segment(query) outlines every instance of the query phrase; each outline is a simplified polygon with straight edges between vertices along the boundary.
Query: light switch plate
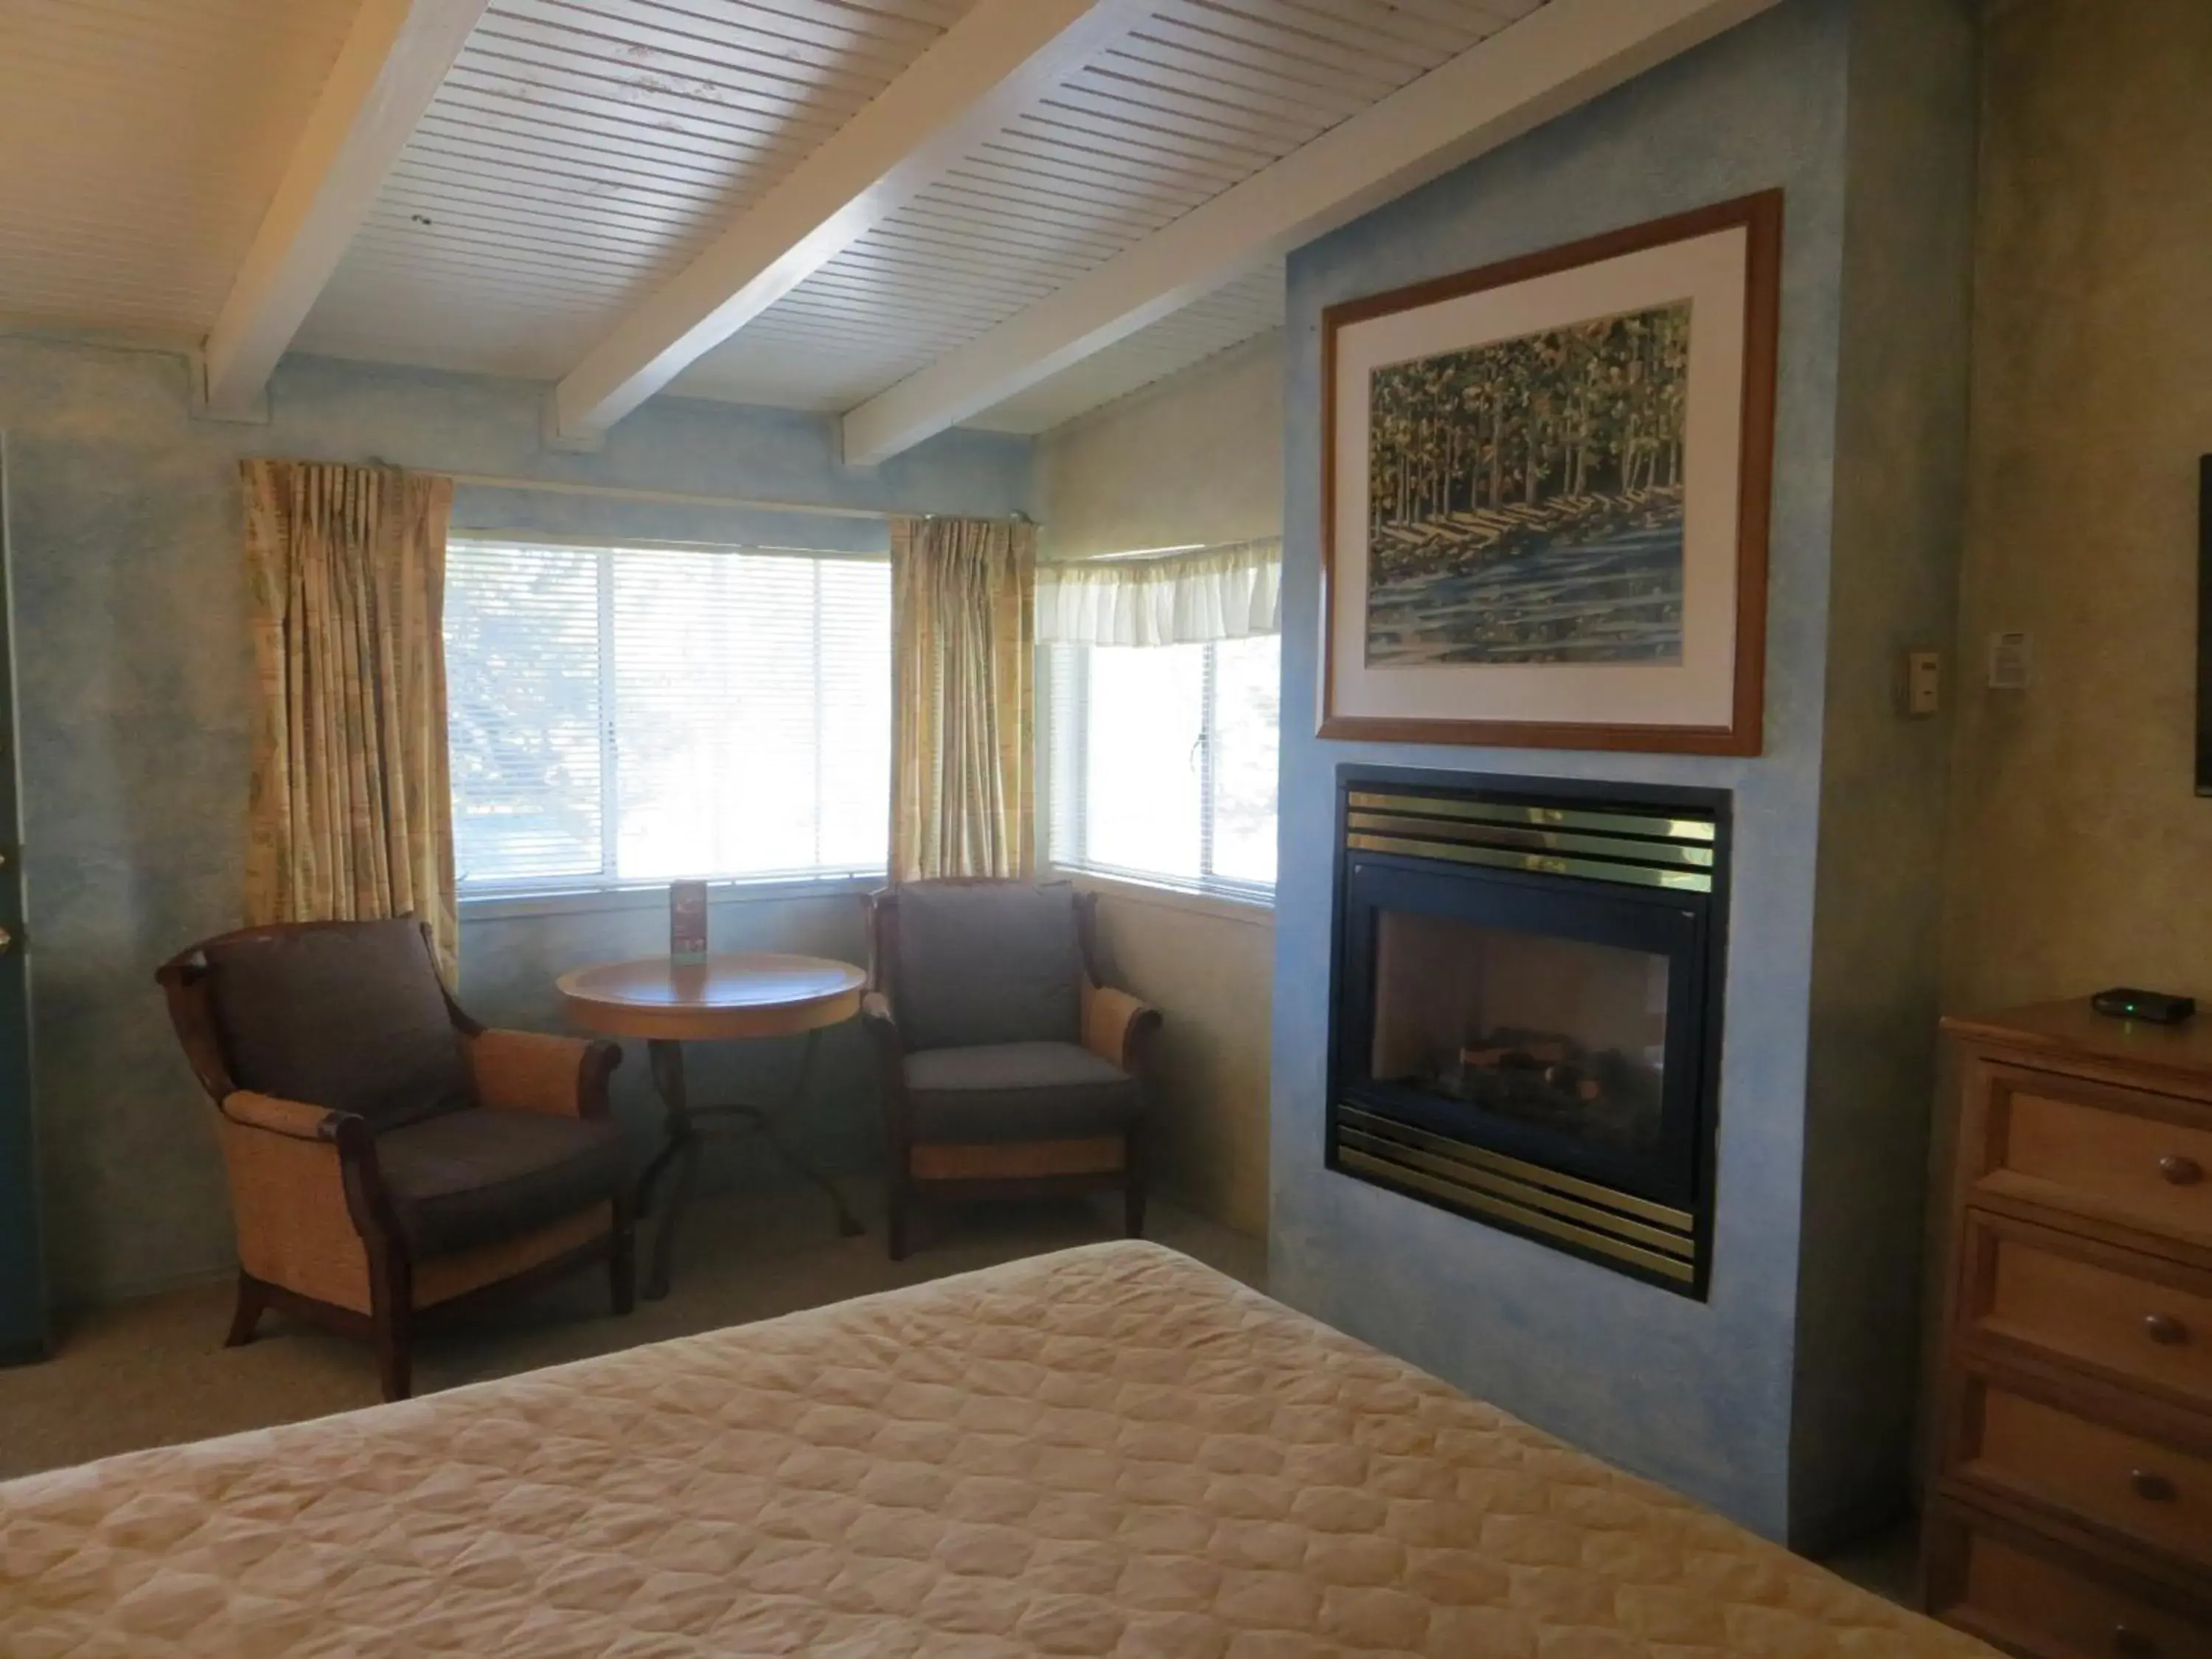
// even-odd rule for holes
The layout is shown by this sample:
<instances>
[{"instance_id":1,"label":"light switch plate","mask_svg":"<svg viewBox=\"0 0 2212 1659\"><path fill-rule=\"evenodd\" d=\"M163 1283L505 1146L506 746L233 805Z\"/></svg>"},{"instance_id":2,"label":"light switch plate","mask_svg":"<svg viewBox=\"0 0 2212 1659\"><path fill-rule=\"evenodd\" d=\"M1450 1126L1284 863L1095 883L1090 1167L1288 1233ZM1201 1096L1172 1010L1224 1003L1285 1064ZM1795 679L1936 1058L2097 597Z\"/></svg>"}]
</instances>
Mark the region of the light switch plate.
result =
<instances>
[{"instance_id":1,"label":"light switch plate","mask_svg":"<svg viewBox=\"0 0 2212 1659\"><path fill-rule=\"evenodd\" d=\"M1905 712L1914 719L1935 716L1941 708L1941 656L1937 651L1924 649L1908 652L1905 665Z\"/></svg>"}]
</instances>

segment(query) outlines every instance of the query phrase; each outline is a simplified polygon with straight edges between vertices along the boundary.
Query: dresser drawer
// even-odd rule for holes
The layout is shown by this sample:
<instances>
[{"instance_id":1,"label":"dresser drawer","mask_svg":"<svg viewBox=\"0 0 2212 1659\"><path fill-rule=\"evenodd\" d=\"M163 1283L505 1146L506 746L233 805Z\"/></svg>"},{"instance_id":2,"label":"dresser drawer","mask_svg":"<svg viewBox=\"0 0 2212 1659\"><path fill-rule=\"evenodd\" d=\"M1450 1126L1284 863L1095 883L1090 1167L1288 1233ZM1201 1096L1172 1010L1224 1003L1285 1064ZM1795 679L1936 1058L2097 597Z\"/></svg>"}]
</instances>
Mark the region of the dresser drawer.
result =
<instances>
[{"instance_id":1,"label":"dresser drawer","mask_svg":"<svg viewBox=\"0 0 2212 1659\"><path fill-rule=\"evenodd\" d=\"M1960 1315L1969 1332L2105 1372L2112 1380L2158 1389L2191 1405L2212 1407L2212 1273L2007 1218L1971 1212L1966 1227L1967 1263Z\"/></svg>"},{"instance_id":2,"label":"dresser drawer","mask_svg":"<svg viewBox=\"0 0 2212 1659\"><path fill-rule=\"evenodd\" d=\"M1969 1377L1953 1467L1964 1480L2075 1516L2197 1565L2212 1566L2212 1452L2194 1435L2186 1447L2087 1414L2100 1408L2086 1389L2074 1404L2060 1405L2043 1386L1978 1372Z\"/></svg>"},{"instance_id":3,"label":"dresser drawer","mask_svg":"<svg viewBox=\"0 0 2212 1659\"><path fill-rule=\"evenodd\" d=\"M2042 1659L2212 1659L2212 1609L2188 1607L2170 1594L2036 1537L2033 1534L1955 1505L1942 1504L1929 1516L1931 1571L1928 1612L1980 1637Z\"/></svg>"},{"instance_id":4,"label":"dresser drawer","mask_svg":"<svg viewBox=\"0 0 2212 1659\"><path fill-rule=\"evenodd\" d=\"M2105 1219L2198 1244L2212 1245L2212 1114L2199 1103L2016 1068L1993 1067L1977 1192Z\"/></svg>"}]
</instances>

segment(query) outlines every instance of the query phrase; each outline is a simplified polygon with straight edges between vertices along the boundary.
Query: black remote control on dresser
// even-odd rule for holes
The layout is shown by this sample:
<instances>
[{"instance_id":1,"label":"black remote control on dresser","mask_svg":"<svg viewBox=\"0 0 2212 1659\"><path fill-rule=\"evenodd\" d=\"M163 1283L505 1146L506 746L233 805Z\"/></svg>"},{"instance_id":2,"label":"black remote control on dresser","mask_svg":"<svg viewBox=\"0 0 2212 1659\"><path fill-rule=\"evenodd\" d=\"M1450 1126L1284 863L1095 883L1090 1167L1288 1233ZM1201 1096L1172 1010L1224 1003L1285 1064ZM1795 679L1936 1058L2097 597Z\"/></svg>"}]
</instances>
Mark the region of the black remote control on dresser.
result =
<instances>
[{"instance_id":1,"label":"black remote control on dresser","mask_svg":"<svg viewBox=\"0 0 2212 1659\"><path fill-rule=\"evenodd\" d=\"M2090 1003L2097 1012L2112 1017L2166 1024L2179 1024L2192 1016L2197 1007L2194 998L2127 987L2106 988L2093 994Z\"/></svg>"}]
</instances>

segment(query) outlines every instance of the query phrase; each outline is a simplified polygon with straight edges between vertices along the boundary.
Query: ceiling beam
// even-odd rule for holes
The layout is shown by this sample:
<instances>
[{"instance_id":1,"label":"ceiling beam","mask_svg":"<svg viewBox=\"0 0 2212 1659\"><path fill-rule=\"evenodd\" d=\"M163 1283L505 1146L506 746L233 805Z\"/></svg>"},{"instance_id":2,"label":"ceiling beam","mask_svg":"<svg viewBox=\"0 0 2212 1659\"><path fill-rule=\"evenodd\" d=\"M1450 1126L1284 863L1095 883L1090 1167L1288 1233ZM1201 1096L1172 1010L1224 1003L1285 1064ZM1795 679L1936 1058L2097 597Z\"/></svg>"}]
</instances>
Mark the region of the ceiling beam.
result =
<instances>
[{"instance_id":1,"label":"ceiling beam","mask_svg":"<svg viewBox=\"0 0 2212 1659\"><path fill-rule=\"evenodd\" d=\"M684 269L621 319L558 385L553 395L549 436L556 444L587 444L906 204L956 162L1137 21L1144 9L1133 0L981 0L902 74L735 220Z\"/></svg>"},{"instance_id":2,"label":"ceiling beam","mask_svg":"<svg viewBox=\"0 0 2212 1659\"><path fill-rule=\"evenodd\" d=\"M411 136L489 0L363 0L204 349L205 411L220 418L252 418L270 376L373 205L393 161Z\"/></svg>"},{"instance_id":3,"label":"ceiling beam","mask_svg":"<svg viewBox=\"0 0 2212 1659\"><path fill-rule=\"evenodd\" d=\"M1529 15L1177 219L1102 265L848 412L842 421L843 458L850 465L874 465L990 408L1279 256L1624 82L1765 9L1774 0L1553 0Z\"/></svg>"}]
</instances>

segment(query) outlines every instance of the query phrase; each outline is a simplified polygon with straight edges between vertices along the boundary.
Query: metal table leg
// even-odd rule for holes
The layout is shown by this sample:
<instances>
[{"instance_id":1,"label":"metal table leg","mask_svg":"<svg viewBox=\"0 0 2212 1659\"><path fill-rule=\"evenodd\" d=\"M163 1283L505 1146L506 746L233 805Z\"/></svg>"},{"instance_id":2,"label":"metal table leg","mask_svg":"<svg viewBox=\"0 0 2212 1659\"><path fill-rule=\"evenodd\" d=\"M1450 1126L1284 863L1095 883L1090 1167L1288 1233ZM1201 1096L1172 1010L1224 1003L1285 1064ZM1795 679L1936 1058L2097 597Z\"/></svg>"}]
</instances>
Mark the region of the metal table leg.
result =
<instances>
[{"instance_id":1,"label":"metal table leg","mask_svg":"<svg viewBox=\"0 0 2212 1659\"><path fill-rule=\"evenodd\" d=\"M674 1240L682 1213L688 1205L702 1155L701 1136L688 1103L681 1042L657 1038L648 1042L650 1070L665 1109L667 1142L648 1167L640 1182L635 1212L641 1220L649 1215L657 1184L672 1163L678 1170L666 1211L656 1231L644 1295L653 1301L666 1297L670 1284Z\"/></svg>"},{"instance_id":2,"label":"metal table leg","mask_svg":"<svg viewBox=\"0 0 2212 1659\"><path fill-rule=\"evenodd\" d=\"M694 1109L689 1103L680 1042L656 1038L647 1042L652 1074L665 1108L667 1141L641 1177L635 1211L641 1220L649 1216L658 1185L672 1164L677 1173L665 1212L656 1231L644 1294L648 1300L665 1297L671 1281L674 1242L695 1184L702 1147L702 1119L735 1118L752 1127L786 1164L820 1189L835 1206L840 1234L857 1237L865 1231L835 1182L793 1150L777 1132L771 1113L755 1104L736 1103ZM793 1102L803 1104L811 1091L821 1033L817 1030L807 1032Z\"/></svg>"},{"instance_id":3,"label":"metal table leg","mask_svg":"<svg viewBox=\"0 0 2212 1659\"><path fill-rule=\"evenodd\" d=\"M836 1212L839 1231L844 1237L858 1236L865 1231L838 1188L828 1176L801 1157L777 1133L771 1115L759 1107L740 1105L720 1109L747 1118L773 1151L789 1167L822 1190L830 1199ZM793 1095L794 1103L803 1105L811 1092L821 1034L818 1029L806 1032L799 1075Z\"/></svg>"}]
</instances>

